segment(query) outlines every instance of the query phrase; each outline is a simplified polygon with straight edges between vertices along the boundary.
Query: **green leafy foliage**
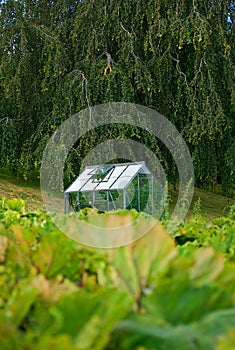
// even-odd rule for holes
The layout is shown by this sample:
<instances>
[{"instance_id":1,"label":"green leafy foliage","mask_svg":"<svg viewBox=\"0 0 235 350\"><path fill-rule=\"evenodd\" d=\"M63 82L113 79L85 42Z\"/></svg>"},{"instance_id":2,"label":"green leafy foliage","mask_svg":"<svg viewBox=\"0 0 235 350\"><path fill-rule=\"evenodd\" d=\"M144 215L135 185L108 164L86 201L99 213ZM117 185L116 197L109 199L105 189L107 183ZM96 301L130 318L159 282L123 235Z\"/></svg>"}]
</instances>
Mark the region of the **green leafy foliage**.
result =
<instances>
[{"instance_id":1,"label":"green leafy foliage","mask_svg":"<svg viewBox=\"0 0 235 350\"><path fill-rule=\"evenodd\" d=\"M15 203L15 211L1 204L0 247L0 348L6 350L48 349L53 346L55 350L90 350L134 349L165 350L171 348L175 350L223 350L232 349L234 345L235 313L235 269L233 252L235 248L235 242L230 237L235 228L232 216L210 220L196 215L181 225L175 233L175 237L170 237L158 222L145 236L129 245L113 249L101 250L84 247L68 238L56 228L49 216L44 213L27 213L19 210L20 204ZM98 213L85 210L79 220L97 220ZM4 220L4 215L7 211L20 213L9 223ZM139 213L132 212L131 217L135 220ZM106 213L105 218L113 217L114 213ZM128 210L121 215L130 217ZM143 216L142 221L149 220Z\"/></svg>"},{"instance_id":2,"label":"green leafy foliage","mask_svg":"<svg viewBox=\"0 0 235 350\"><path fill-rule=\"evenodd\" d=\"M90 106L110 102L130 102L152 107L167 117L182 133L190 149L194 162L197 183L208 188L220 184L224 193L234 193L234 149L234 79L233 75L235 61L234 50L234 1L229 0L217 1L190 1L148 0L144 2L140 0L87 1L65 0L50 1L40 0L31 2L24 0L19 1L5 0L0 3L0 116L0 161L1 167L17 172L21 176L35 178L38 174L43 150L48 139L60 124L71 115ZM73 179L85 155L96 145L109 139L125 137L143 142L165 163L169 178L173 182L177 182L177 173L171 157L153 137L146 132L123 126L113 127L107 126L85 135L69 155L65 170L65 174L68 180ZM110 52L112 59L112 73L104 75L106 64L105 51Z\"/></svg>"},{"instance_id":3,"label":"green leafy foliage","mask_svg":"<svg viewBox=\"0 0 235 350\"><path fill-rule=\"evenodd\" d=\"M227 260L235 261L235 233L234 220L233 207L232 205L228 217L220 217L209 221L204 217L199 215L195 215L191 220L185 223L179 227L177 231L174 235L176 241L179 245L178 250L184 254L193 250L199 247L213 247L217 251L224 253Z\"/></svg>"}]
</instances>

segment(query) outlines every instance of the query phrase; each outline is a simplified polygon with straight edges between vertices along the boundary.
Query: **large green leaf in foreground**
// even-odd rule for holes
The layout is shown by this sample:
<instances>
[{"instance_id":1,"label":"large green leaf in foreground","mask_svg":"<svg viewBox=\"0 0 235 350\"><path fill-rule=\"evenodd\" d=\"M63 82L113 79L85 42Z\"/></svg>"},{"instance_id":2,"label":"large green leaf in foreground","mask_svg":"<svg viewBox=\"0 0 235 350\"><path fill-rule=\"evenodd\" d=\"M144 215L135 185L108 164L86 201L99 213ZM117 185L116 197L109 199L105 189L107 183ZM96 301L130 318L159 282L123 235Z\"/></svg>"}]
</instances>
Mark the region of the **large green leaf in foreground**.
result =
<instances>
[{"instance_id":1,"label":"large green leaf in foreground","mask_svg":"<svg viewBox=\"0 0 235 350\"><path fill-rule=\"evenodd\" d=\"M192 349L213 350L226 350L235 348L233 333L235 329L235 268L232 257L233 241L225 254L216 251L208 245L210 239L213 243L219 237L221 242L227 242L234 227L234 221L230 218L205 224L203 219L193 218L178 229L177 237L193 235L202 248L185 243L178 247L161 225L157 224L142 238L127 246L106 250L92 249L81 245L69 239L55 227L50 218L43 213L26 213L14 202L14 207L0 206L0 295L0 349L7 350L23 349L50 350L78 350L125 349L188 350ZM99 220L105 224L115 214L115 220L122 222L124 213L108 213ZM10 213L6 222L6 212ZM140 215L139 219L148 220ZM134 219L140 214L136 213ZM223 247L222 243L217 248Z\"/></svg>"}]
</instances>

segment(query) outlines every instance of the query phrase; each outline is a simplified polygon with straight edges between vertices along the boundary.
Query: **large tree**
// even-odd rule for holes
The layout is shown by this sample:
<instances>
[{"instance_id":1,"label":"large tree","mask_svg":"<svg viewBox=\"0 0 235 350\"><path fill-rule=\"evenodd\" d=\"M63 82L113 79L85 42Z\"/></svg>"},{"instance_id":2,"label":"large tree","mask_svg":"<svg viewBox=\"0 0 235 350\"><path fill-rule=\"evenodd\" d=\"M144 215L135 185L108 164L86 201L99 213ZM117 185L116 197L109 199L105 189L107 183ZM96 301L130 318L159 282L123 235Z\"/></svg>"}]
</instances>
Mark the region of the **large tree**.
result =
<instances>
[{"instance_id":1,"label":"large tree","mask_svg":"<svg viewBox=\"0 0 235 350\"><path fill-rule=\"evenodd\" d=\"M209 186L220 183L225 191L234 187L235 129L235 118L234 65L235 61L234 28L234 2L229 0L170 0L138 0L128 1L110 0L88 1L50 0L19 1L7 0L1 4L0 25L0 132L2 141L0 146L1 164L26 174L39 169L42 151L48 138L60 123L74 113L89 106L111 101L123 101L141 104L155 109L167 117L181 132L192 153L197 183ZM78 145L80 161L86 152L97 143L110 137L130 136L131 130L120 126L119 130L105 128L82 139ZM157 141L144 134L145 142L163 158L166 166L172 161L167 152ZM105 74L106 58L105 52L111 54L113 64L111 74ZM73 161L77 153L70 154L67 164L68 173L74 173ZM176 172L169 170L169 179L177 180ZM173 165L168 165L168 169L174 169ZM136 130L135 135L142 131Z\"/></svg>"}]
</instances>

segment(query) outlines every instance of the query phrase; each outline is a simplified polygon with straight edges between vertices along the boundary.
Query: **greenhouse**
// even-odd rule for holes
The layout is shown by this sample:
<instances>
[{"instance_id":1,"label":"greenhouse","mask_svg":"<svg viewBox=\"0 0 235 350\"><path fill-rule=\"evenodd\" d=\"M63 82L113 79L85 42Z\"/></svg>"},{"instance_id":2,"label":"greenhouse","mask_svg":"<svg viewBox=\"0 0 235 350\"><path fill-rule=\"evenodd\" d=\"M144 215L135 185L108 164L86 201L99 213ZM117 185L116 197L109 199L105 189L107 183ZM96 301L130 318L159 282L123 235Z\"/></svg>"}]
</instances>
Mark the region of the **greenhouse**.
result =
<instances>
[{"instance_id":1,"label":"greenhouse","mask_svg":"<svg viewBox=\"0 0 235 350\"><path fill-rule=\"evenodd\" d=\"M120 209L130 209L134 208L138 211L143 211L153 215L154 213L154 204L157 200L158 204L163 201L163 188L157 184L156 180L149 170L144 162L136 162L132 163L111 164L87 166L84 170L66 190L64 194L64 212L69 213L73 211L78 211L86 207L95 207L101 212Z\"/></svg>"}]
</instances>

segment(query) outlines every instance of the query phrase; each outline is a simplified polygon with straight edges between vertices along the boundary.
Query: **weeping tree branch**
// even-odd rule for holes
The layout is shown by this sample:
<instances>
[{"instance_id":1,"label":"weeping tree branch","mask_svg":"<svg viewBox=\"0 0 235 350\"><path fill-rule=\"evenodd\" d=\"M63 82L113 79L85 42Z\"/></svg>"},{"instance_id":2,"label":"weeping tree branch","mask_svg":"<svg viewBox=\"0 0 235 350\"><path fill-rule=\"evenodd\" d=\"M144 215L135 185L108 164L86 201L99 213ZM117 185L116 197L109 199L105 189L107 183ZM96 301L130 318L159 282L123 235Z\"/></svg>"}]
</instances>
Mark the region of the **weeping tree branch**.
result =
<instances>
[{"instance_id":1,"label":"weeping tree branch","mask_svg":"<svg viewBox=\"0 0 235 350\"><path fill-rule=\"evenodd\" d=\"M85 94L85 100L89 109L89 124L90 122L92 117L92 113L90 104L88 96L88 80L85 75L81 70L74 70L68 74L72 76L73 76L73 81L72 79L71 85L75 85L73 84L77 81L75 80L80 80L82 84L82 90Z\"/></svg>"}]
</instances>

